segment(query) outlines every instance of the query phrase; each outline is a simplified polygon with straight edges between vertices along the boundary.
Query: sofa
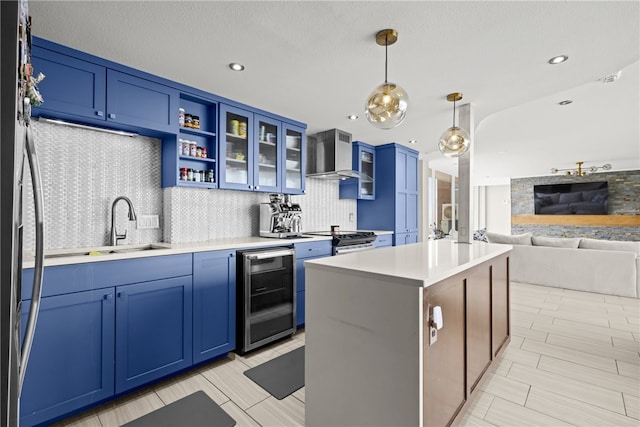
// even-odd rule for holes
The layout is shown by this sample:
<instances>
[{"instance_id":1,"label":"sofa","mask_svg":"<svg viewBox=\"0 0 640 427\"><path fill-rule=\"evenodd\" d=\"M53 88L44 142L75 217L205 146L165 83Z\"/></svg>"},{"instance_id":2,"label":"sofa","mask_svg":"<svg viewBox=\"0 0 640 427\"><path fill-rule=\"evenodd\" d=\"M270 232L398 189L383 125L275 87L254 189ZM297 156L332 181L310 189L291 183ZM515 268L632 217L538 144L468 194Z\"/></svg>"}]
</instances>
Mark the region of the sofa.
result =
<instances>
[{"instance_id":1,"label":"sofa","mask_svg":"<svg viewBox=\"0 0 640 427\"><path fill-rule=\"evenodd\" d=\"M640 242L612 241L587 238L555 238L534 236L530 233L515 235L506 235L487 231L485 234L488 242L512 245L513 249L510 259L510 277L512 281L620 296L640 298Z\"/></svg>"}]
</instances>

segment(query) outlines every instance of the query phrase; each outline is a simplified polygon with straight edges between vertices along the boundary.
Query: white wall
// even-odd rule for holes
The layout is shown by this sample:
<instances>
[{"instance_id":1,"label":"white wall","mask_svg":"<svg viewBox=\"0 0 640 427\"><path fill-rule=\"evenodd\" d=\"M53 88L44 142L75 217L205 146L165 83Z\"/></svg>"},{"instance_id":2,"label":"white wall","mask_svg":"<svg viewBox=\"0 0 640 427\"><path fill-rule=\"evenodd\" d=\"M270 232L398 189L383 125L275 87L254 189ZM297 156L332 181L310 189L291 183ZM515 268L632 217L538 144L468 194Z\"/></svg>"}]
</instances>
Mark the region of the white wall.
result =
<instances>
[{"instance_id":1,"label":"white wall","mask_svg":"<svg viewBox=\"0 0 640 427\"><path fill-rule=\"evenodd\" d=\"M494 232L506 234L511 234L511 212L510 189L510 185L498 185L494 186L485 186L485 218L487 230Z\"/></svg>"}]
</instances>

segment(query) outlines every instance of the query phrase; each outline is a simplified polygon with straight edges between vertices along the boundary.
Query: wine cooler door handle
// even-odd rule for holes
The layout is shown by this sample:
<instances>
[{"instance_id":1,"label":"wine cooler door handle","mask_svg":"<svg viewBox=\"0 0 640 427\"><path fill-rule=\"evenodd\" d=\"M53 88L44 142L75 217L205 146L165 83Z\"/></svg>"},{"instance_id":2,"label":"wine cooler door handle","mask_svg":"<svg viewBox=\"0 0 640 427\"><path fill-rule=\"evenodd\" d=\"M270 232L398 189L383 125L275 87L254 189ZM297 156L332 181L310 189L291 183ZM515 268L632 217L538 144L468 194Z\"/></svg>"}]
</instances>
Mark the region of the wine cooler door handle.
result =
<instances>
[{"instance_id":1,"label":"wine cooler door handle","mask_svg":"<svg viewBox=\"0 0 640 427\"><path fill-rule=\"evenodd\" d=\"M32 297L24 339L21 350L18 390L21 390L24 379L33 342L40 307L43 275L44 247L44 222L42 184L39 165L30 126L27 119L26 134L26 156L30 167L35 210L35 235L36 239L35 252L35 262L34 275L32 289ZM25 106L25 111L29 111L29 106ZM25 99L26 105L29 99Z\"/></svg>"}]
</instances>

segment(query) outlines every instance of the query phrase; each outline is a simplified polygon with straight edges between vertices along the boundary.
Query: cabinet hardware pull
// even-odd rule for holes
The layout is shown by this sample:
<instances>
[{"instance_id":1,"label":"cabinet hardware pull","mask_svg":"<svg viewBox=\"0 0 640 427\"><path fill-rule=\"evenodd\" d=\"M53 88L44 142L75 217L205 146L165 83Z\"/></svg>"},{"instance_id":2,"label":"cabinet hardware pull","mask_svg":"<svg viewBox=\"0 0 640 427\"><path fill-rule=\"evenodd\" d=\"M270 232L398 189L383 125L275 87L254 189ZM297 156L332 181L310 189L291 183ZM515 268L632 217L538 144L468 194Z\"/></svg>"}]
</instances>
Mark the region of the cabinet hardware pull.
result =
<instances>
[{"instance_id":1,"label":"cabinet hardware pull","mask_svg":"<svg viewBox=\"0 0 640 427\"><path fill-rule=\"evenodd\" d=\"M103 117L104 116L104 112L102 111L96 111L96 115L100 117Z\"/></svg>"},{"instance_id":2,"label":"cabinet hardware pull","mask_svg":"<svg viewBox=\"0 0 640 427\"><path fill-rule=\"evenodd\" d=\"M109 118L114 119L116 118L116 114L113 113L109 113L108 116Z\"/></svg>"}]
</instances>

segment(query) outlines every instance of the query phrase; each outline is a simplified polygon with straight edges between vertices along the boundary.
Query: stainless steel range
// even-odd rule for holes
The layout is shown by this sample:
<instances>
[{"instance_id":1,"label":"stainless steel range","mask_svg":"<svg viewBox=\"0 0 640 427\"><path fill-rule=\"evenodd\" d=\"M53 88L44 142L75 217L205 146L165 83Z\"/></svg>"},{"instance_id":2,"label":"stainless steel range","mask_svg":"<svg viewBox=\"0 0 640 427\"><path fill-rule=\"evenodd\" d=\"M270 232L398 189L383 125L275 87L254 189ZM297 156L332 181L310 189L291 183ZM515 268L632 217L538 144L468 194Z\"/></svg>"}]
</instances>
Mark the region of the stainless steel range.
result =
<instances>
[{"instance_id":1,"label":"stainless steel range","mask_svg":"<svg viewBox=\"0 0 640 427\"><path fill-rule=\"evenodd\" d=\"M376 233L369 231L319 231L315 232L306 232L303 234L322 236L332 236L332 255L340 255L367 250L374 249L375 247L374 242L376 238Z\"/></svg>"}]
</instances>

